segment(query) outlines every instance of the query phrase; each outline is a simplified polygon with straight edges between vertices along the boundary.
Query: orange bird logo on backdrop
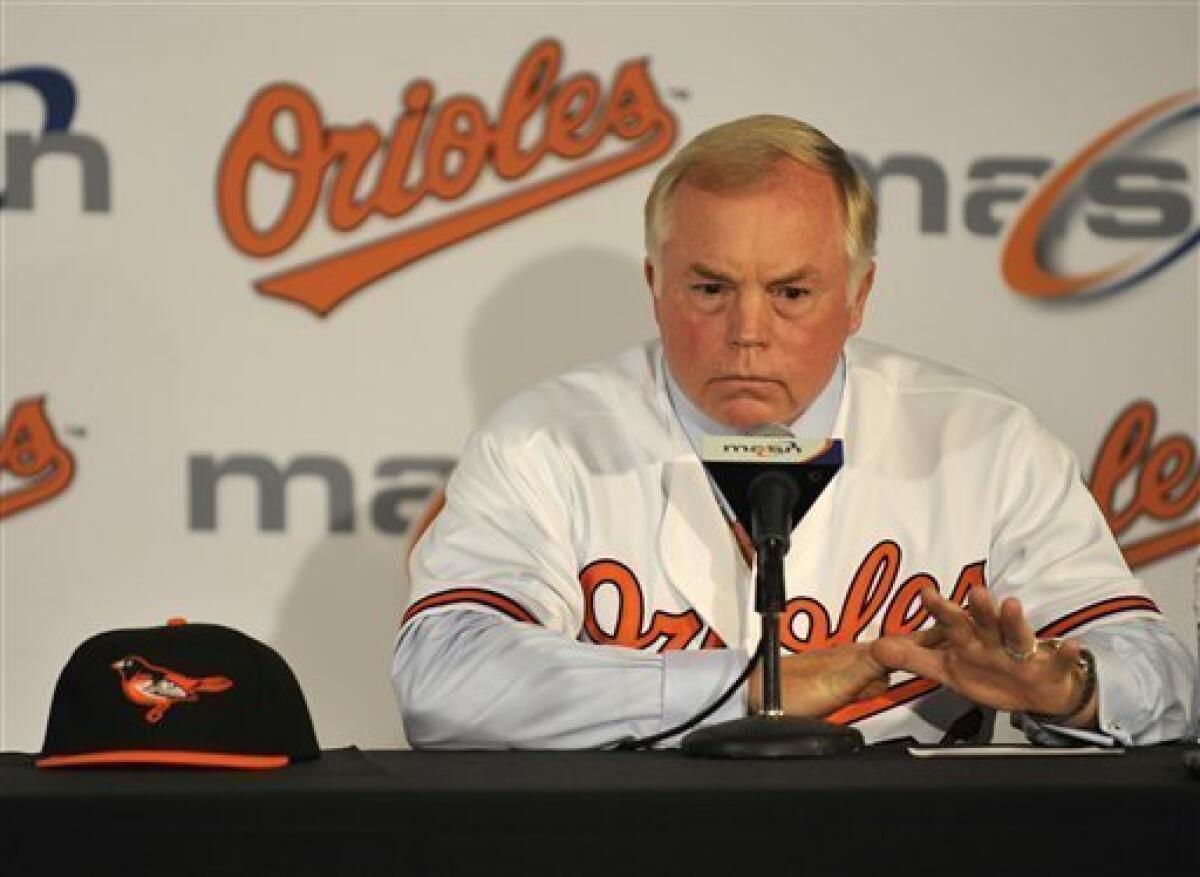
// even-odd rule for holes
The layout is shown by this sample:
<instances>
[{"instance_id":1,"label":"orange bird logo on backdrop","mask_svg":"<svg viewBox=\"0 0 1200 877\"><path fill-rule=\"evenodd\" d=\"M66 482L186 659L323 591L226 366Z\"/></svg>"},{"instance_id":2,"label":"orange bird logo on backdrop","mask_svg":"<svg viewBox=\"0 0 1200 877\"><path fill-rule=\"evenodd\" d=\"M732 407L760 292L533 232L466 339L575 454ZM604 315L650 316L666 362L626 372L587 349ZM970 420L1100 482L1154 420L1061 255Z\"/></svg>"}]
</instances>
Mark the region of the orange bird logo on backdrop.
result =
<instances>
[{"instance_id":1,"label":"orange bird logo on backdrop","mask_svg":"<svg viewBox=\"0 0 1200 877\"><path fill-rule=\"evenodd\" d=\"M12 409L0 440L0 474L13 477L18 483L11 488L6 485L0 495L0 520L48 501L64 491L72 481L75 470L74 458L68 449L60 443L46 415L44 397L34 397L18 401Z\"/></svg>"},{"instance_id":2,"label":"orange bird logo on backdrop","mask_svg":"<svg viewBox=\"0 0 1200 877\"><path fill-rule=\"evenodd\" d=\"M263 278L254 283L260 293L289 301L324 317L354 293L428 255L642 167L666 154L676 139L677 126L650 79L647 59L630 60L620 65L607 92L594 74L578 73L560 81L563 51L559 42L548 38L535 44L517 64L494 116L474 95L456 94L436 104L434 85L418 78L403 88L402 110L386 136L370 121L348 126L328 125L312 95L295 84L272 84L255 94L219 161L217 200L220 221L228 238L239 251L259 259L282 255L298 241L324 202L326 222L337 232L351 233L371 216L399 219L430 198L454 203L468 195L488 169L510 188L495 197ZM287 198L270 223L256 224L251 211L251 176L258 170L282 177L289 184ZM555 175L524 183L541 164L555 158L569 163ZM629 144L592 160L584 160L613 140ZM282 142L276 131L290 122L291 144Z\"/></svg>"}]
</instances>

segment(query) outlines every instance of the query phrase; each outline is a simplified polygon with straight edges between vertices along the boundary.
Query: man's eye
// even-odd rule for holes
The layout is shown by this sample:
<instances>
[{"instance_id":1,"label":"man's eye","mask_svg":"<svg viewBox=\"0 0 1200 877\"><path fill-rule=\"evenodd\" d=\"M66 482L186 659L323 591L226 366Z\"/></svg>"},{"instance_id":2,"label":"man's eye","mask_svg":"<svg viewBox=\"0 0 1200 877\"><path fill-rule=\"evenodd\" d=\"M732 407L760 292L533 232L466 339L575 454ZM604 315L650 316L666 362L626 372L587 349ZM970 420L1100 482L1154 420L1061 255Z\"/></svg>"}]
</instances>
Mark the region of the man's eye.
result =
<instances>
[{"instance_id":1,"label":"man's eye","mask_svg":"<svg viewBox=\"0 0 1200 877\"><path fill-rule=\"evenodd\" d=\"M716 282L702 283L693 285L692 290L704 296L715 296L719 294L723 291L723 285Z\"/></svg>"},{"instance_id":2,"label":"man's eye","mask_svg":"<svg viewBox=\"0 0 1200 877\"><path fill-rule=\"evenodd\" d=\"M795 301L806 297L810 295L811 291L805 287L788 285L778 288L777 294L782 298L791 301Z\"/></svg>"}]
</instances>

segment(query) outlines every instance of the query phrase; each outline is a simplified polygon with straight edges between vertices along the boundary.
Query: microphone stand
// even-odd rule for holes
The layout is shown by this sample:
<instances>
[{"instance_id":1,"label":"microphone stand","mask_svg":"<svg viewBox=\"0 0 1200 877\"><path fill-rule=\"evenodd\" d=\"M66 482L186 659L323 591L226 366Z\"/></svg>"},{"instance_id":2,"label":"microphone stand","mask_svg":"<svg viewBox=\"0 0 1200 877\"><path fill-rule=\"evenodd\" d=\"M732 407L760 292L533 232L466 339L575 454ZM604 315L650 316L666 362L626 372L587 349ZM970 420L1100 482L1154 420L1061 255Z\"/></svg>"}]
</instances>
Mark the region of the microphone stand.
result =
<instances>
[{"instance_id":1,"label":"microphone stand","mask_svg":"<svg viewBox=\"0 0 1200 877\"><path fill-rule=\"evenodd\" d=\"M785 600L784 558L790 548L791 510L797 496L797 488L788 477L766 472L750 485L751 495L757 493L759 501L754 503L752 525L757 564L755 608L762 618L762 694L760 711L756 714L699 729L686 735L681 746L684 754L704 757L737 759L752 758L768 759L817 757L860 752L865 748L864 738L856 728L829 723L820 719L786 715L782 706L780 622Z\"/></svg>"}]
</instances>

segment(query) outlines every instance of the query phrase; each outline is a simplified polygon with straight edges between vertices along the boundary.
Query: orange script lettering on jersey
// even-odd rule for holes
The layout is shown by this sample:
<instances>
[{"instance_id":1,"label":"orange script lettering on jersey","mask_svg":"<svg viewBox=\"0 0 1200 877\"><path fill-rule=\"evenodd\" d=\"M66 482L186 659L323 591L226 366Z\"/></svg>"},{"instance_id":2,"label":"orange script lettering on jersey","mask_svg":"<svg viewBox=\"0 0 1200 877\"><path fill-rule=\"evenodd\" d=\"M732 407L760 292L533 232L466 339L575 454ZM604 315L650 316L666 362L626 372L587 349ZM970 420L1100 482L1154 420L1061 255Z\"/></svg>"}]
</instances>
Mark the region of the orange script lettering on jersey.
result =
<instances>
[{"instance_id":1,"label":"orange script lettering on jersey","mask_svg":"<svg viewBox=\"0 0 1200 877\"><path fill-rule=\"evenodd\" d=\"M811 597L794 597L788 600L781 618L781 645L793 653L856 641L882 612L881 635L902 634L917 630L930 616L920 605L919 594L923 587L939 588L937 580L925 573L914 574L896 588L902 549L893 541L882 541L867 554L851 582L836 625L831 625L829 612L821 602ZM675 614L656 609L647 620L644 591L634 572L621 562L607 558L591 562L578 574L584 598L584 632L591 642L636 648L669 650L686 648L704 628L704 623L694 609ZM962 605L971 586L985 586L983 560L963 567L948 599ZM603 586L613 587L616 600L615 620L610 627L601 624L597 604L598 590ZM709 647L721 644L711 631L702 645ZM802 616L806 621L803 633L796 628Z\"/></svg>"},{"instance_id":2,"label":"orange script lettering on jersey","mask_svg":"<svg viewBox=\"0 0 1200 877\"><path fill-rule=\"evenodd\" d=\"M494 120L479 100L471 95L453 95L435 106L433 84L416 79L403 90L401 110L387 138L369 121L350 126L327 126L314 99L298 85L274 84L257 93L224 151L218 174L218 211L225 233L240 251L259 258L279 254L293 245L310 223L324 196L329 226L341 232L352 231L373 215L397 219L429 197L453 202L470 192L487 166L503 181L519 181L551 155L573 163L597 150L610 136L634 144L629 148L435 220L261 280L255 285L262 293L291 301L324 316L356 291L426 255L633 170L663 156L675 141L677 126L649 79L646 58L627 62L618 69L607 97L597 77L583 72L558 82L563 50L557 41L546 39L533 46L516 67ZM259 228L251 217L251 176L257 169L282 174L291 188L275 221ZM291 144L282 142L277 133L283 122L291 122ZM374 164L375 178L364 181L364 173Z\"/></svg>"},{"instance_id":3,"label":"orange script lettering on jersey","mask_svg":"<svg viewBox=\"0 0 1200 877\"><path fill-rule=\"evenodd\" d=\"M829 611L815 598L797 596L788 600L780 620L782 648L795 653L858 641L859 637L881 614L880 635L896 635L917 631L930 617L920 604L919 593L924 587L940 588L936 578L926 573L915 573L896 588L902 555L899 544L885 539L869 551L853 577L836 623L832 623ZM657 610L646 620L645 595L635 573L619 561L607 558L591 562L578 574L584 598L584 633L590 642L663 651L686 648L705 627L695 610L673 613ZM918 676L893 686L881 695L849 704L826 717L831 721L844 724L875 715L935 690L938 684ZM974 586L987 587L982 560L963 566L947 599L964 606L968 590ZM600 623L597 602L601 586L614 587L616 601L615 620L610 628ZM710 627L701 648L719 648L725 646ZM803 632L796 627L802 616L807 623Z\"/></svg>"},{"instance_id":4,"label":"orange script lettering on jersey","mask_svg":"<svg viewBox=\"0 0 1200 877\"><path fill-rule=\"evenodd\" d=\"M20 400L14 405L0 441L0 470L22 480L24 484L0 494L0 519L47 501L65 490L73 478L75 468L73 456L58 440L44 410L44 396Z\"/></svg>"}]
</instances>

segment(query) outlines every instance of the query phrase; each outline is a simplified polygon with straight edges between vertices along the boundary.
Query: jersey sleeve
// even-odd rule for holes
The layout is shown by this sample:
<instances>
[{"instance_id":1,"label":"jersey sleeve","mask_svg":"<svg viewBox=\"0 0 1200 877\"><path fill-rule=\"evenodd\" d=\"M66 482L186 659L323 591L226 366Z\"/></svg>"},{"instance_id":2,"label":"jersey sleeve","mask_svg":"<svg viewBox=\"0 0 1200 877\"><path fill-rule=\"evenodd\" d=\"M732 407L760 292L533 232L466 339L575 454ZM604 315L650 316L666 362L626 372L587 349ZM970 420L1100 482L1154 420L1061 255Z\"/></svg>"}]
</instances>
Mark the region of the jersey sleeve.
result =
<instances>
[{"instance_id":1,"label":"jersey sleeve","mask_svg":"<svg viewBox=\"0 0 1200 877\"><path fill-rule=\"evenodd\" d=\"M666 655L577 641L584 619L576 546L586 513L571 480L571 458L546 433L515 434L489 430L472 437L447 487L446 504L415 549L410 564L413 593L398 636L391 674L410 744L423 748L574 748L600 746L625 737L639 737L664 731L708 705L736 679L747 657L739 649ZM745 694L741 691L707 721L713 722L745 714Z\"/></svg>"},{"instance_id":2,"label":"jersey sleeve","mask_svg":"<svg viewBox=\"0 0 1200 877\"><path fill-rule=\"evenodd\" d=\"M501 431L482 431L472 436L447 486L445 505L419 542L410 559L412 594L402 625L425 614L465 608L478 609L575 637L583 623L583 608L574 545L576 495L569 481L569 468L545 433L517 434Z\"/></svg>"},{"instance_id":3,"label":"jersey sleeve","mask_svg":"<svg viewBox=\"0 0 1200 877\"><path fill-rule=\"evenodd\" d=\"M1009 425L997 467L1001 505L990 548L987 577L998 600L1011 595L1019 599L1032 626L1041 638L1065 636L1120 619L1162 617L1149 591L1131 573L1110 530L1083 479L1073 453L1022 409Z\"/></svg>"},{"instance_id":4,"label":"jersey sleeve","mask_svg":"<svg viewBox=\"0 0 1200 877\"><path fill-rule=\"evenodd\" d=\"M992 547L989 578L997 599L1016 596L1039 638L1078 636L1096 657L1099 701L1098 724L1100 733L1123 745L1145 745L1179 738L1189 730L1193 710L1191 684L1195 671L1194 659L1169 626L1142 582L1132 575L1109 528L1083 479L1073 454L1027 415L1013 429L1006 468L1005 502ZM1086 735L1042 725L1018 715L1016 722L1033 742L1051 743Z\"/></svg>"},{"instance_id":5,"label":"jersey sleeve","mask_svg":"<svg viewBox=\"0 0 1200 877\"><path fill-rule=\"evenodd\" d=\"M1099 733L1042 724L1027 716L1015 715L1013 721L1032 741L1048 745L1061 745L1066 742L1096 742L1097 737L1125 746L1152 745L1185 738L1193 728L1195 660L1168 625L1157 619L1124 617L1112 620L1082 633L1079 638L1092 652L1096 660L1099 703L1097 721Z\"/></svg>"},{"instance_id":6,"label":"jersey sleeve","mask_svg":"<svg viewBox=\"0 0 1200 877\"><path fill-rule=\"evenodd\" d=\"M398 637L391 673L409 744L417 748L536 748L563 749L600 747L624 738L639 738L669 730L713 702L738 676L747 658L740 650L676 651L662 655L623 647L577 642L532 624L524 624L481 611L460 610L421 614ZM745 685L705 723L715 723L745 714ZM661 746L678 746L679 736L663 740Z\"/></svg>"}]
</instances>

